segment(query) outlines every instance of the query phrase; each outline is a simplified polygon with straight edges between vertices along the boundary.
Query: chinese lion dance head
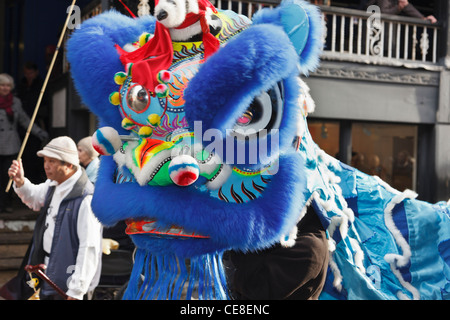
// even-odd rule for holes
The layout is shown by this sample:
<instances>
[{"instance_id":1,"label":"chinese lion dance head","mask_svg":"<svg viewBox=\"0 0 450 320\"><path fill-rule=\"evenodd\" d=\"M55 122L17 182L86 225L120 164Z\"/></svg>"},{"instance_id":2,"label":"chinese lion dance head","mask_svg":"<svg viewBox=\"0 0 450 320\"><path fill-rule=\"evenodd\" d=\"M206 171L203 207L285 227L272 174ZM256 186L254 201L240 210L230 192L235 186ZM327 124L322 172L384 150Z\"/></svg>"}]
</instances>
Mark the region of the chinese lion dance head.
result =
<instances>
[{"instance_id":1,"label":"chinese lion dance head","mask_svg":"<svg viewBox=\"0 0 450 320\"><path fill-rule=\"evenodd\" d=\"M297 225L309 205L313 205L329 235L330 250L345 252L351 244L351 263L355 270L365 270L361 257L361 239L353 228L356 207L345 199L357 197L355 175L360 174L325 154L314 144L307 129L306 116L314 107L307 85L299 78L316 69L323 44L321 15L316 7L303 0L284 0L277 8L259 10L250 20L229 10L218 10L205 0L158 0L154 15L130 18L112 10L85 21L68 42L68 57L76 87L83 101L98 118L100 127L93 136L94 146L103 156L92 202L93 211L104 225L113 225L122 220L127 222L126 232L137 246L135 262L125 299L179 299L185 281L189 282L187 298L191 297L194 286L198 287L198 298L226 299L227 292L221 256L227 249L244 252L261 250L278 243L289 247L295 239ZM338 269L339 259L331 259L331 275L334 288L342 288L341 282L346 269Z\"/></svg>"}]
</instances>

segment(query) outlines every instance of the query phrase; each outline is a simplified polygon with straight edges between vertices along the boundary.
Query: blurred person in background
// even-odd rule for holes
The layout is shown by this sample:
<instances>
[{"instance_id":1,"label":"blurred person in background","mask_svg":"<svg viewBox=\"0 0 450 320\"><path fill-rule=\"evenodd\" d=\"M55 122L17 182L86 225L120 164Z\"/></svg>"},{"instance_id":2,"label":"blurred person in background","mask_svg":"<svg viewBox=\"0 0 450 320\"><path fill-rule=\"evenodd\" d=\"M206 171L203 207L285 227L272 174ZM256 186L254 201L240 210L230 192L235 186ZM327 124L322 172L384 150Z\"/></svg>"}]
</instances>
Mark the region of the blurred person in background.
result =
<instances>
[{"instance_id":1,"label":"blurred person in background","mask_svg":"<svg viewBox=\"0 0 450 320\"><path fill-rule=\"evenodd\" d=\"M43 86L44 80L40 77L37 65L33 62L26 62L23 68L23 73L24 77L17 84L16 92L18 97L22 103L22 108L25 112L31 118L33 114ZM43 169L43 163L41 158L37 157L36 153L45 145L34 136L30 136L27 145L27 153L23 155L22 160L28 172L28 178L34 183L38 183L45 179L45 173ZM40 103L38 113L37 111L35 122L39 127L48 132L50 127L49 120L49 103L47 95L44 94ZM25 129L19 128L19 134L22 139L25 135Z\"/></svg>"},{"instance_id":2,"label":"blurred person in background","mask_svg":"<svg viewBox=\"0 0 450 320\"><path fill-rule=\"evenodd\" d=\"M433 15L425 16L418 10L407 0L369 0L366 5L368 7L372 5L377 5L380 9L381 13L408 16L430 21L432 23L436 23L437 19Z\"/></svg>"},{"instance_id":3,"label":"blurred person in background","mask_svg":"<svg viewBox=\"0 0 450 320\"><path fill-rule=\"evenodd\" d=\"M79 158L81 165L85 168L87 176L92 183L95 184L97 177L97 173L99 165L99 153L93 148L92 143L92 137L88 136L80 140L77 145L78 152Z\"/></svg>"},{"instance_id":4,"label":"blurred person in background","mask_svg":"<svg viewBox=\"0 0 450 320\"><path fill-rule=\"evenodd\" d=\"M5 73L0 74L0 190L0 212L12 212L12 192L5 193L5 189L9 181L8 173L8 169L11 163L18 155L22 143L18 131L18 127L21 126L26 130L30 124L30 119L23 109L20 99L13 95L12 91L15 85L12 77ZM42 143L48 139L47 132L34 124L30 133L37 137Z\"/></svg>"}]
</instances>

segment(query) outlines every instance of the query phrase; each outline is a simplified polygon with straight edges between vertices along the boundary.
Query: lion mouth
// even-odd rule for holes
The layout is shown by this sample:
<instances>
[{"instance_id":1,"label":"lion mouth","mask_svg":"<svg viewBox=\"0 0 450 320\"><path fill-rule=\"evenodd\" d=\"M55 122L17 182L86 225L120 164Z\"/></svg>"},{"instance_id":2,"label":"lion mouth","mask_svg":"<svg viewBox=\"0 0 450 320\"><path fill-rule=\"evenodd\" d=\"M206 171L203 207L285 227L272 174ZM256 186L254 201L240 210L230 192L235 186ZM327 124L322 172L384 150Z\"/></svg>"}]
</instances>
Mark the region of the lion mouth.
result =
<instances>
[{"instance_id":1,"label":"lion mouth","mask_svg":"<svg viewBox=\"0 0 450 320\"><path fill-rule=\"evenodd\" d=\"M182 239L194 238L199 239L206 239L210 237L208 236L201 235L194 232L188 231L183 228L178 226L164 227L158 226L156 220L138 220L130 219L126 221L127 227L125 231L127 235L146 234L151 236L163 238Z\"/></svg>"}]
</instances>

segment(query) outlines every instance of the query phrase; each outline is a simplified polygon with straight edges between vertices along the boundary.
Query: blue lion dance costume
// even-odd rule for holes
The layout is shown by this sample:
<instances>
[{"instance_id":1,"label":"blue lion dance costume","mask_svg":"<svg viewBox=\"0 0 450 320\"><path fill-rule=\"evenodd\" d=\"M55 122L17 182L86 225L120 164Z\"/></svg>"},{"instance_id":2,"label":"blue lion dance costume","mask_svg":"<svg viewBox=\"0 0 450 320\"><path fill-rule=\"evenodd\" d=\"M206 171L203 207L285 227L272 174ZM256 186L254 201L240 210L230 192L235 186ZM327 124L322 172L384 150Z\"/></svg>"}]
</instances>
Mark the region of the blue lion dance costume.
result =
<instances>
[{"instance_id":1,"label":"blue lion dance costume","mask_svg":"<svg viewBox=\"0 0 450 320\"><path fill-rule=\"evenodd\" d=\"M99 119L99 128L94 135L94 146L103 154L92 205L95 214L104 225L113 225L122 219L127 222L127 232L137 246L133 271L124 299L180 299L183 287L189 300L195 294L201 299L230 299L222 260L224 252L256 252L277 245L288 248L295 243L298 225L308 208L313 208L326 232L329 255L326 280L320 299L446 299L450 297L450 234L449 205L443 202L432 204L416 200L414 191L396 191L375 176L369 176L325 154L313 141L308 131L306 117L315 108L307 87L300 77L317 68L322 45L322 23L318 8L303 0L284 0L277 8L257 11L252 21L231 11L218 10L208 5L192 11L209 12L209 31L201 15L202 35L185 40L167 39L167 31L153 16L133 18L111 11L85 21L69 40L68 55L75 84L84 102Z\"/></svg>"}]
</instances>

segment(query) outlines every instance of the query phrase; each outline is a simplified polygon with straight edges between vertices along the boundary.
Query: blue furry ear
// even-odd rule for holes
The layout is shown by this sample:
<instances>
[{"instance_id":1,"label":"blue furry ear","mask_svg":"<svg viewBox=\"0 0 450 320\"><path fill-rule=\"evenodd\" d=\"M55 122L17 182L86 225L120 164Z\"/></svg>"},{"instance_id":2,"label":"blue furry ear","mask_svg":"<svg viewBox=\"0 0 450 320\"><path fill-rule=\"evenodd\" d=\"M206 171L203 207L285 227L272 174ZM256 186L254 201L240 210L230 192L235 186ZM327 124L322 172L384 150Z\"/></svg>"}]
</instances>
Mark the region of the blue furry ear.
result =
<instances>
[{"instance_id":1,"label":"blue furry ear","mask_svg":"<svg viewBox=\"0 0 450 320\"><path fill-rule=\"evenodd\" d=\"M317 68L319 64L319 58L323 48L323 27L321 14L317 6L312 5L306 1L300 0L284 0L276 9L264 9L257 12L253 19L253 24L270 23L282 26L292 43L300 58L300 71L306 75Z\"/></svg>"}]
</instances>

